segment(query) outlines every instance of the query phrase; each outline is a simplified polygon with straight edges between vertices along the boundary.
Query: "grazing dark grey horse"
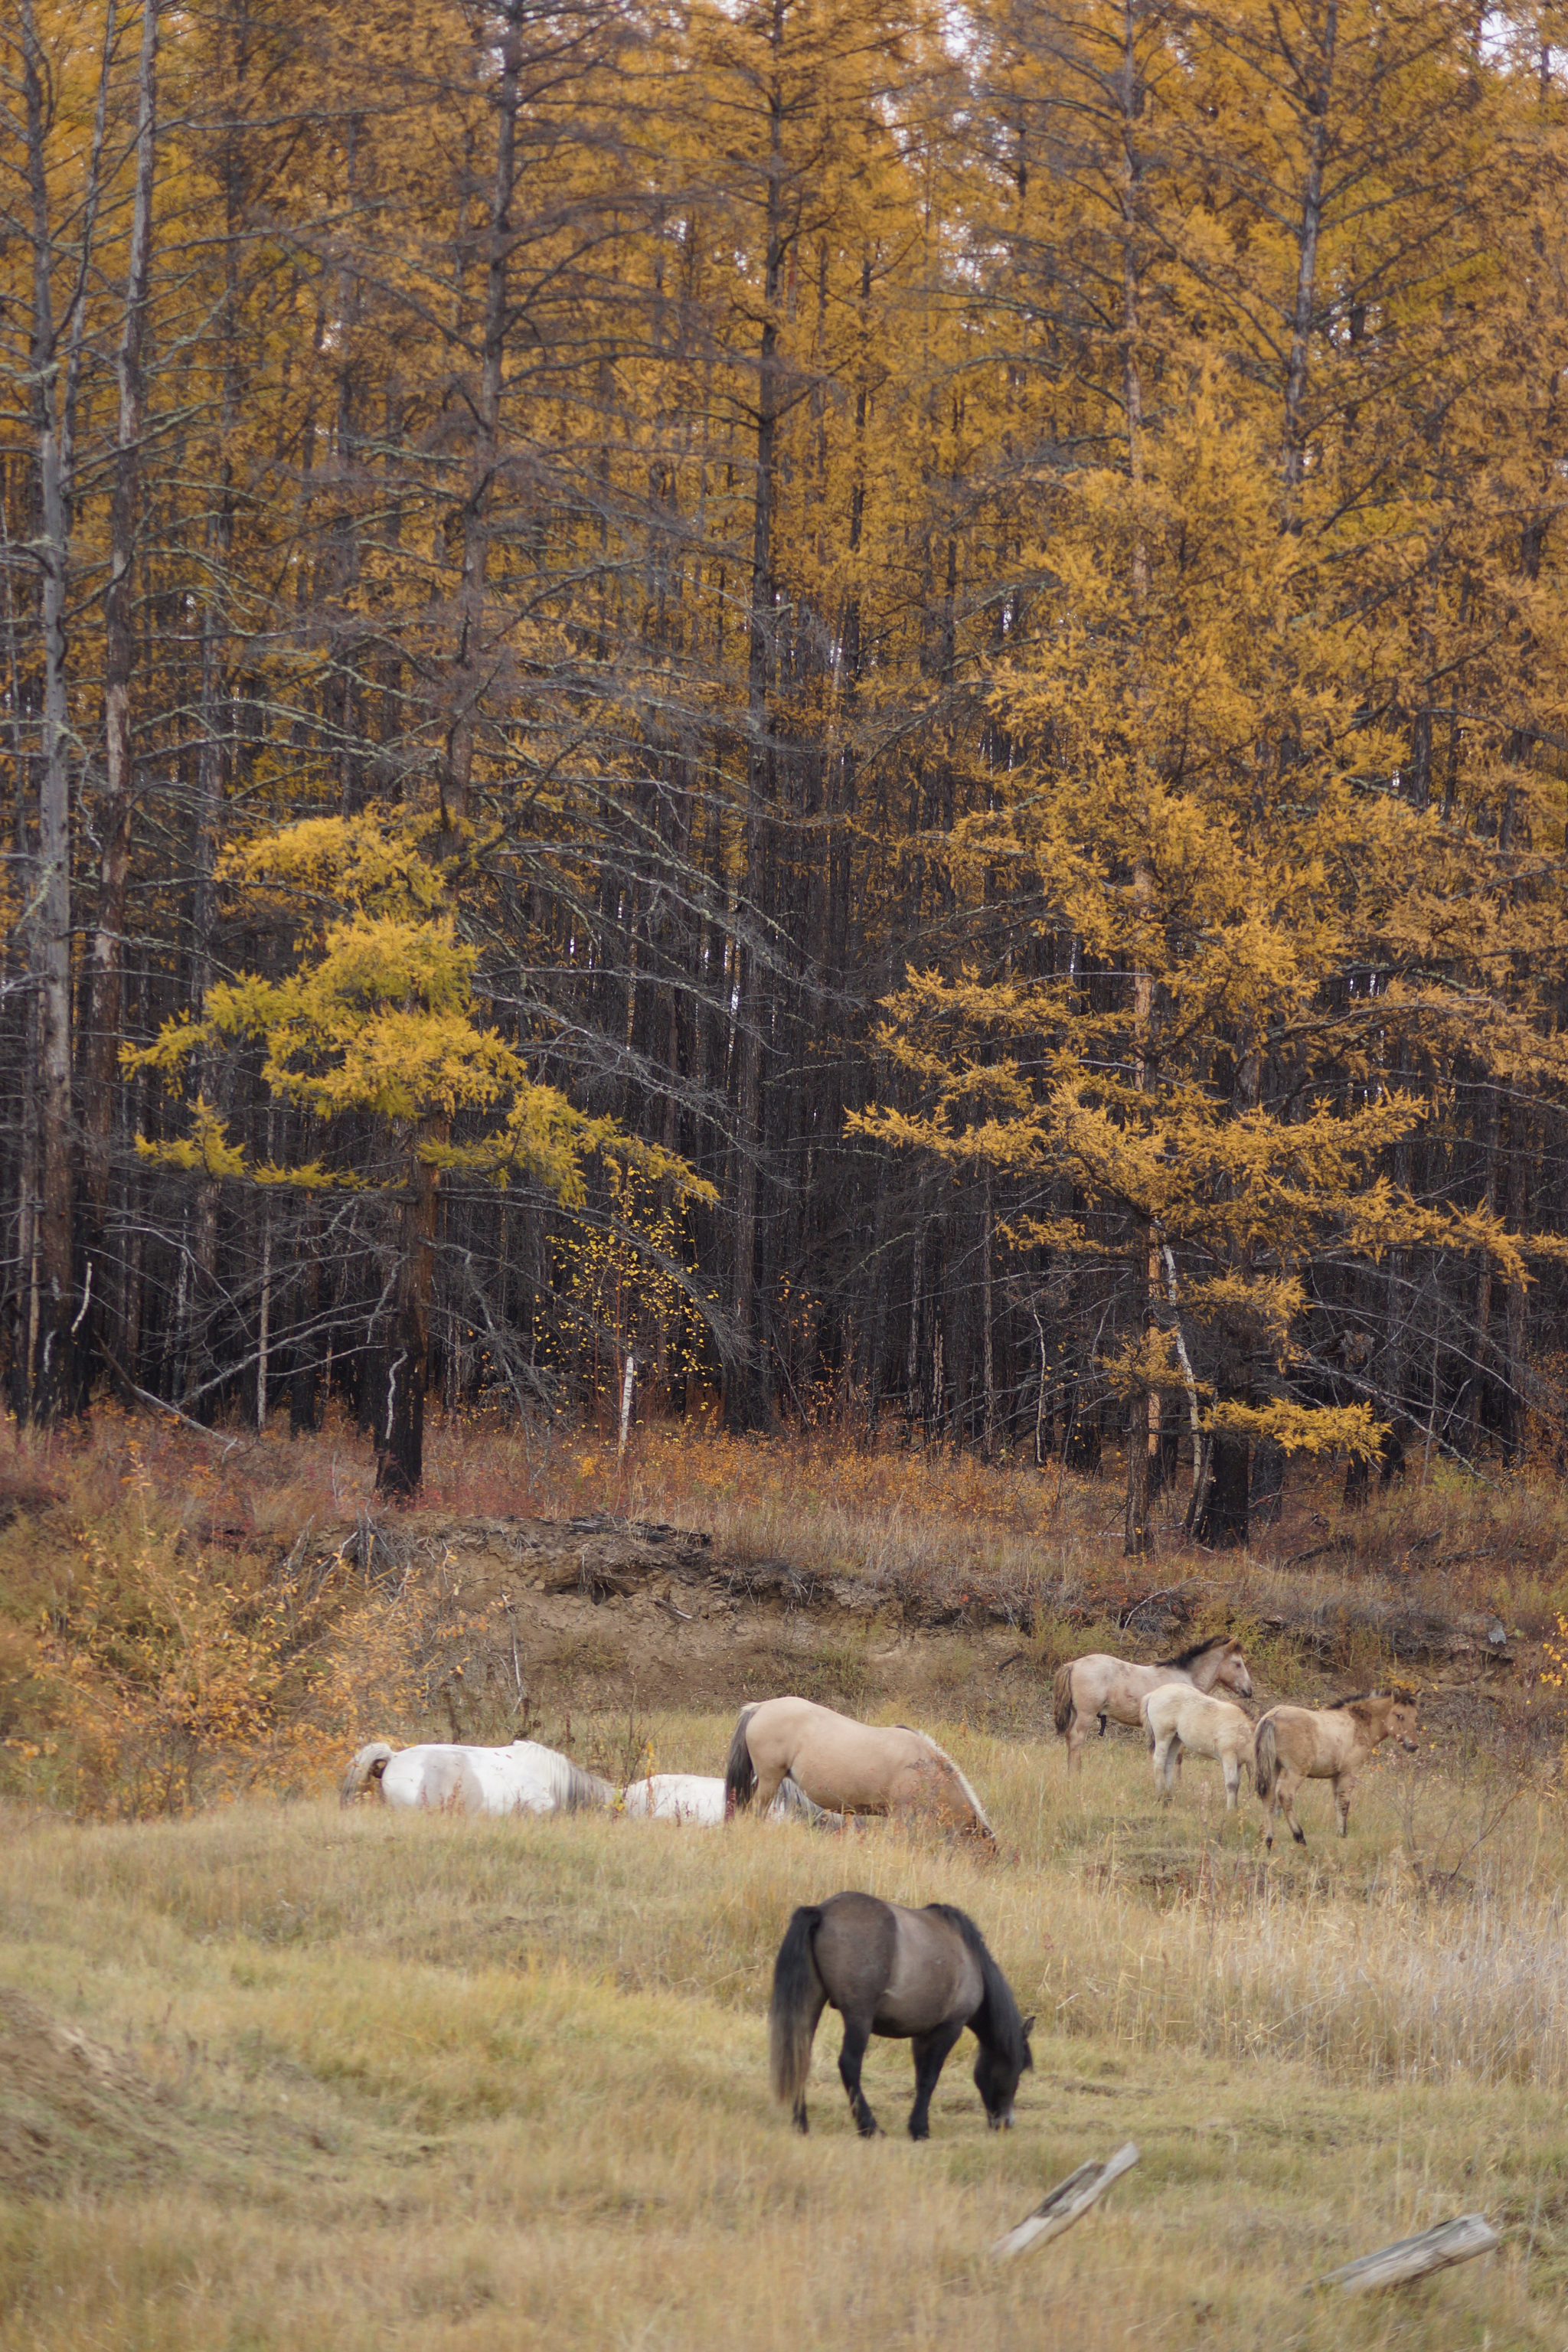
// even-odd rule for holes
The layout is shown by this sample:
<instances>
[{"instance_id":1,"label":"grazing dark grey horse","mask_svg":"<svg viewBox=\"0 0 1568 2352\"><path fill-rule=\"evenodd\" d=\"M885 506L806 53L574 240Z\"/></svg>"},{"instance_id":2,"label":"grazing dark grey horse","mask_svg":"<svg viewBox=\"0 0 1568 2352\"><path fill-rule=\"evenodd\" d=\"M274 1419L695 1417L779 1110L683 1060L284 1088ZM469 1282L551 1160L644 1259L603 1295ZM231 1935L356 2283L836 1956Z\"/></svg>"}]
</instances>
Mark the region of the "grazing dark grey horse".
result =
<instances>
[{"instance_id":1,"label":"grazing dark grey horse","mask_svg":"<svg viewBox=\"0 0 1568 2352\"><path fill-rule=\"evenodd\" d=\"M917 2094L908 2124L911 2138L929 2137L929 2105L945 2060L968 2024L981 2043L973 2076L992 2128L1009 2127L1018 2080L1033 2063L1028 2039L1035 2019L1021 2019L1013 1993L974 1924L960 1910L941 1903L912 1910L858 1891L795 1911L775 1960L770 2021L773 2089L802 2132L807 2131L805 2095L815 2032L826 2004L839 2010L846 2025L838 2068L858 2130L866 2137L879 2130L859 2085L862 2062L870 2034L911 2040Z\"/></svg>"}]
</instances>

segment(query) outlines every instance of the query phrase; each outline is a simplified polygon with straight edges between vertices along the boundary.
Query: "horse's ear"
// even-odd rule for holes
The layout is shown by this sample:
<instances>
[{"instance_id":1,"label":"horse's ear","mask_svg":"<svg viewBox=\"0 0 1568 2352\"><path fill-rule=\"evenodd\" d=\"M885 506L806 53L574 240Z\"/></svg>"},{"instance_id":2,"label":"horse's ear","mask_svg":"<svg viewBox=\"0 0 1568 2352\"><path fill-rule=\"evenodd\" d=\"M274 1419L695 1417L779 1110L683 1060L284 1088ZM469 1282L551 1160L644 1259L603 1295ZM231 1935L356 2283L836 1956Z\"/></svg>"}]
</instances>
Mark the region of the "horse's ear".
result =
<instances>
[{"instance_id":1,"label":"horse's ear","mask_svg":"<svg viewBox=\"0 0 1568 2352\"><path fill-rule=\"evenodd\" d=\"M1031 2034L1036 2022L1036 2017L1033 2012L1022 2020L1022 2030L1026 2040Z\"/></svg>"}]
</instances>

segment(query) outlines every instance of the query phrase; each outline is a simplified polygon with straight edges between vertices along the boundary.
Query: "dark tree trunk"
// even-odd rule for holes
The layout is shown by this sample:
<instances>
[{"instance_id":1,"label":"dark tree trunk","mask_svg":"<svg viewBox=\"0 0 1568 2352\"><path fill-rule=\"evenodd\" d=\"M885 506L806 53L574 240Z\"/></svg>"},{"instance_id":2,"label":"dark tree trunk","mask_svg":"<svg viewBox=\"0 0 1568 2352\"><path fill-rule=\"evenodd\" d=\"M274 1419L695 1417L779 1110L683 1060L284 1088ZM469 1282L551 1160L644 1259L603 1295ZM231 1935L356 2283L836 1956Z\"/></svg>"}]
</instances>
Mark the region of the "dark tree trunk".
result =
<instances>
[{"instance_id":1,"label":"dark tree trunk","mask_svg":"<svg viewBox=\"0 0 1568 2352\"><path fill-rule=\"evenodd\" d=\"M303 1328L296 1348L296 1356L289 1388L290 1437L315 1433L320 1422L319 1400L321 1349L320 1334L321 1265L313 1218L308 1211L300 1243L306 1264L300 1292L300 1307Z\"/></svg>"},{"instance_id":2,"label":"dark tree trunk","mask_svg":"<svg viewBox=\"0 0 1568 2352\"><path fill-rule=\"evenodd\" d=\"M1259 1443L1253 1459L1250 1482L1250 1510L1252 1518L1260 1526L1273 1526L1279 1522L1282 1510L1285 1474L1285 1454L1279 1445L1266 1440Z\"/></svg>"},{"instance_id":3,"label":"dark tree trunk","mask_svg":"<svg viewBox=\"0 0 1568 2352\"><path fill-rule=\"evenodd\" d=\"M1215 1549L1243 1547L1248 1539L1249 1444L1246 1439L1215 1435L1213 1444L1213 1465L1208 1492L1197 1532L1199 1541Z\"/></svg>"},{"instance_id":4,"label":"dark tree trunk","mask_svg":"<svg viewBox=\"0 0 1568 2352\"><path fill-rule=\"evenodd\" d=\"M445 1137L447 1121L434 1120L423 1124L411 1158L408 1191L400 1213L400 1247L395 1331L376 1429L377 1491L395 1498L412 1499L422 1485L424 1410L428 1370L429 1309L433 1287L438 1171L420 1156L418 1143Z\"/></svg>"}]
</instances>

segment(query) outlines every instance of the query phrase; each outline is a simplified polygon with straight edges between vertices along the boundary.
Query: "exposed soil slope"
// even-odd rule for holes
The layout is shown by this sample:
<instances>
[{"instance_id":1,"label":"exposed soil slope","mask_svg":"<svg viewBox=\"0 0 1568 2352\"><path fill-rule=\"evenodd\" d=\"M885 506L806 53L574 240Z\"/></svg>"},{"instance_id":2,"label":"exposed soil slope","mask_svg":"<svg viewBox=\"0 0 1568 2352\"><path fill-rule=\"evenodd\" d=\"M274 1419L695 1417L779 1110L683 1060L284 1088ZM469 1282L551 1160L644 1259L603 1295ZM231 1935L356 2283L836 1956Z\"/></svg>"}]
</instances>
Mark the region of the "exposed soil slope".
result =
<instances>
[{"instance_id":1,"label":"exposed soil slope","mask_svg":"<svg viewBox=\"0 0 1568 2352\"><path fill-rule=\"evenodd\" d=\"M815 1572L787 1559L728 1557L701 1531L602 1517L566 1521L414 1513L390 1519L360 1519L310 1540L310 1550L349 1559L369 1580L400 1591L420 1586L439 1606L438 1657L455 1731L495 1706L571 1695L697 1708L785 1688L850 1703L910 1695L994 1719L1041 1726L1048 1715L1048 1678L1057 1660L1086 1645L1079 1628L1115 1626L1129 1654L1159 1655L1211 1624L1236 1620L1266 1655L1264 1691L1271 1695L1413 1673L1446 1714L1488 1712L1522 1695L1530 1657L1508 1627L1480 1612L1446 1618L1376 1588L1331 1599L1303 1577L1300 1601L1262 1610L1226 1601L1222 1580L1194 1578L1152 1590L1115 1585L1091 1593L967 1580L909 1591L843 1572Z\"/></svg>"}]
</instances>

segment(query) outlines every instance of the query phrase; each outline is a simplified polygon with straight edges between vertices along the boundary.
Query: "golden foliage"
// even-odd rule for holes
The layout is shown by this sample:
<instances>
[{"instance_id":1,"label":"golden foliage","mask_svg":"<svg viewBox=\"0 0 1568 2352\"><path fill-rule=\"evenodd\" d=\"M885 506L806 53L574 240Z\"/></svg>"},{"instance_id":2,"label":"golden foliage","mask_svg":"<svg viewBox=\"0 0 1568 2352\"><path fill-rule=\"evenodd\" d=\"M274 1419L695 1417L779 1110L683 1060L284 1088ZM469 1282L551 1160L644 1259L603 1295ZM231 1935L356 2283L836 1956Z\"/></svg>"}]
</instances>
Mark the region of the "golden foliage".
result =
<instances>
[{"instance_id":1,"label":"golden foliage","mask_svg":"<svg viewBox=\"0 0 1568 2352\"><path fill-rule=\"evenodd\" d=\"M272 1577L244 1577L153 1524L151 1478L132 1441L126 1476L129 1539L114 1545L91 1525L78 1528L76 1562L40 1623L37 1664L47 1688L48 1754L58 1757L75 1811L107 1818L142 1818L237 1794L260 1781L320 1787L335 1765L344 1740L363 1728L366 1707L379 1723L407 1713L413 1688L406 1658L407 1629L385 1597L362 1590L341 1556L326 1569L289 1566Z\"/></svg>"},{"instance_id":2,"label":"golden foliage","mask_svg":"<svg viewBox=\"0 0 1568 2352\"><path fill-rule=\"evenodd\" d=\"M327 1126L349 1113L369 1113L408 1132L410 1158L429 1170L469 1169L500 1184L519 1174L540 1180L567 1206L584 1203L583 1163L591 1154L616 1155L682 1197L713 1200L713 1189L675 1156L625 1132L614 1119L581 1115L560 1090L531 1078L524 1053L480 1021L475 982L479 950L459 939L447 880L421 845L430 828L361 819L308 819L230 853L227 872L253 898L286 885L317 919L302 930L299 967L282 981L248 973L209 989L202 1017L171 1020L151 1046L121 1048L125 1071L154 1070L172 1082L199 1054L255 1040L265 1047L260 1076L276 1098L297 1106ZM221 1122L198 1093L188 1138L137 1144L143 1158L210 1175L311 1188L360 1181L352 1168L334 1177L318 1159L282 1169L231 1145ZM452 1141L449 1126L461 1111L500 1112L500 1118L478 1137Z\"/></svg>"}]
</instances>

